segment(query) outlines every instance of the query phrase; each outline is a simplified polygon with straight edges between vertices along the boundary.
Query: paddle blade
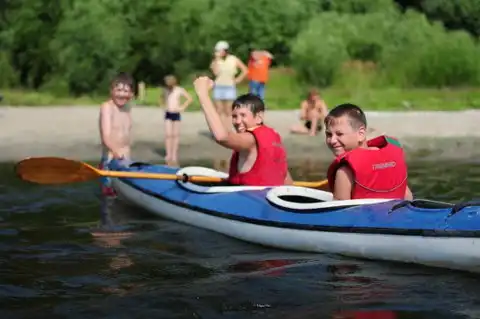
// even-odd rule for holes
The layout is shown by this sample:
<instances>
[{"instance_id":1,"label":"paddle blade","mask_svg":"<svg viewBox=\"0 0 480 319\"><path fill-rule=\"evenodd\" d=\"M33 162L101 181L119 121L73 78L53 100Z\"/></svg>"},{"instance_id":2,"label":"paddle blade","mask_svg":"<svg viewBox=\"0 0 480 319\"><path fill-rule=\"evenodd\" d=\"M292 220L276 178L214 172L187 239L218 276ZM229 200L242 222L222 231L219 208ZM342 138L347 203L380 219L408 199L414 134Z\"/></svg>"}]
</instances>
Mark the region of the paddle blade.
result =
<instances>
[{"instance_id":1,"label":"paddle blade","mask_svg":"<svg viewBox=\"0 0 480 319\"><path fill-rule=\"evenodd\" d=\"M38 157L34 158L27 158L17 163L15 170L18 177L26 181L39 184L62 184L88 181L99 177L99 175L93 167L87 164L77 161L63 158L51 157Z\"/></svg>"}]
</instances>

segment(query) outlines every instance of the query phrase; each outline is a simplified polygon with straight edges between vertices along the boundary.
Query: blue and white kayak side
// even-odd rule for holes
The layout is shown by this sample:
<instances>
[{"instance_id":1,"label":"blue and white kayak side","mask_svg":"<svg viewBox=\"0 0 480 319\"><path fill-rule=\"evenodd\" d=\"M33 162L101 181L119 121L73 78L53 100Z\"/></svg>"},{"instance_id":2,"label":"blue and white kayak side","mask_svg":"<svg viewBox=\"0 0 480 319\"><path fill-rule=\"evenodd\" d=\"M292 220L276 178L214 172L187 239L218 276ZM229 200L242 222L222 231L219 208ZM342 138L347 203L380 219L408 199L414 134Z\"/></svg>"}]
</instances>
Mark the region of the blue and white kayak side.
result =
<instances>
[{"instance_id":1,"label":"blue and white kayak side","mask_svg":"<svg viewBox=\"0 0 480 319\"><path fill-rule=\"evenodd\" d=\"M270 187L253 187L239 186L207 187L179 181L167 181L131 179L113 179L113 186L122 200L142 208L158 216L215 232L249 242L277 248L307 252L334 253L354 257L412 263L476 272L480 272L480 227L479 206L465 206L460 212L452 214L453 204L429 201L431 208L420 207L398 200L376 199L370 200L332 201L332 193L292 186ZM149 172L226 177L225 173L201 167L192 167L176 170L159 164L128 169Z\"/></svg>"}]
</instances>

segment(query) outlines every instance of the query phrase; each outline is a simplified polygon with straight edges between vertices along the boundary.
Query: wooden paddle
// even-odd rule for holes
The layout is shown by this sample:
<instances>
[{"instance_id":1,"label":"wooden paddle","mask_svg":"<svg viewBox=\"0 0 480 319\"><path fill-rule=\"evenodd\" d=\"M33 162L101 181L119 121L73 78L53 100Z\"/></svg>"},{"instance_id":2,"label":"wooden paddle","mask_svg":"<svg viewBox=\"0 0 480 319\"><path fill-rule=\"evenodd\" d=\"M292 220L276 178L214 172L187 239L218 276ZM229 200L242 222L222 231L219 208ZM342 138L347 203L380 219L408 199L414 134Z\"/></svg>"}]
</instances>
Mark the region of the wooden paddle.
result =
<instances>
[{"instance_id":1,"label":"wooden paddle","mask_svg":"<svg viewBox=\"0 0 480 319\"><path fill-rule=\"evenodd\" d=\"M151 173L143 172L111 171L101 170L83 162L64 158L54 157L36 157L34 158L27 158L18 162L15 168L16 174L22 179L33 183L42 184L62 184L89 181L101 177L126 178L152 179L165 180L181 180L185 182L222 182L226 180L218 177L200 176L193 176L170 174ZM325 180L317 182L294 182L295 186L318 188L329 183Z\"/></svg>"}]
</instances>

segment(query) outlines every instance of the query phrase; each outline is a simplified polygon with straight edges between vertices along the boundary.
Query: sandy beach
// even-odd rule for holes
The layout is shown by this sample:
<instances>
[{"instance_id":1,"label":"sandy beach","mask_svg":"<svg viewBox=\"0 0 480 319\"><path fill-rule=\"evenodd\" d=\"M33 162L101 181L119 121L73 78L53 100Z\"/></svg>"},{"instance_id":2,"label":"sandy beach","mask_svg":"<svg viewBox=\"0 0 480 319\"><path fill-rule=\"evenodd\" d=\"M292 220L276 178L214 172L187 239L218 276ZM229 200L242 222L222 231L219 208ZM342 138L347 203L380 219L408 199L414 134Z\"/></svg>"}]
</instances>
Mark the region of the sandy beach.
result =
<instances>
[{"instance_id":1,"label":"sandy beach","mask_svg":"<svg viewBox=\"0 0 480 319\"><path fill-rule=\"evenodd\" d=\"M59 156L84 160L98 161L100 154L100 142L98 130L98 108L93 106L79 107L0 107L0 141L1 145L0 162L17 161L25 157L38 156ZM431 160L448 159L476 159L480 154L480 109L456 112L366 112L370 127L376 129L373 134L384 132L400 139L407 151L407 159L415 158ZM134 120L133 129L134 136L133 155L135 160L154 162L161 162L163 157L163 113L160 109L145 107L134 107L132 112ZM325 145L323 132L315 137L293 135L289 133L289 127L298 120L298 111L269 111L266 116L266 123L276 129L283 136L290 160L309 157L319 160L331 160L331 155ZM210 139L203 114L199 112L184 113L182 120L180 154L180 162L196 159L228 158L231 152L222 148Z\"/></svg>"}]
</instances>

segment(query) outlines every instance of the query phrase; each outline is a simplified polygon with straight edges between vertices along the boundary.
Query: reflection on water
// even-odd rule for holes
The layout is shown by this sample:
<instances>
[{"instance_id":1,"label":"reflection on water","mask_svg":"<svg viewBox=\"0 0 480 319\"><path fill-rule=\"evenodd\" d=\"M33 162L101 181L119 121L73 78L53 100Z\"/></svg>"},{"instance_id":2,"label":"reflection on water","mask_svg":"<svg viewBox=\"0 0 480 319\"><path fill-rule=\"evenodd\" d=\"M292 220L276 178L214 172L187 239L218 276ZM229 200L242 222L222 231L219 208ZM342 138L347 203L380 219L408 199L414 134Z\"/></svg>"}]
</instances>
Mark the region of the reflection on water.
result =
<instances>
[{"instance_id":1,"label":"reflection on water","mask_svg":"<svg viewBox=\"0 0 480 319\"><path fill-rule=\"evenodd\" d=\"M12 164L1 164L0 169L0 306L2 318L84 317L147 318L253 318L477 318L480 313L480 290L477 276L465 273L405 264L360 260L331 255L286 252L242 242L214 233L169 221L152 218L147 212L98 197L96 182L64 186L40 186L23 183L12 176ZM473 198L480 185L480 165L456 163L413 163L410 167L410 183L417 196L455 202ZM292 165L291 173L296 180L323 180L328 164L306 160ZM228 172L228 159L217 159L212 162L189 163L193 165L211 166Z\"/></svg>"},{"instance_id":2,"label":"reflection on water","mask_svg":"<svg viewBox=\"0 0 480 319\"><path fill-rule=\"evenodd\" d=\"M115 210L113 198L103 198L104 203L101 207L100 213L102 222L100 229L92 229L91 234L93 239L93 243L104 248L117 248L118 254L112 258L112 261L108 264L113 271L132 266L133 262L126 252L119 249L126 247L121 243L132 236L133 232L126 230L125 232L121 229L116 229L118 225L114 222L113 218Z\"/></svg>"}]
</instances>

